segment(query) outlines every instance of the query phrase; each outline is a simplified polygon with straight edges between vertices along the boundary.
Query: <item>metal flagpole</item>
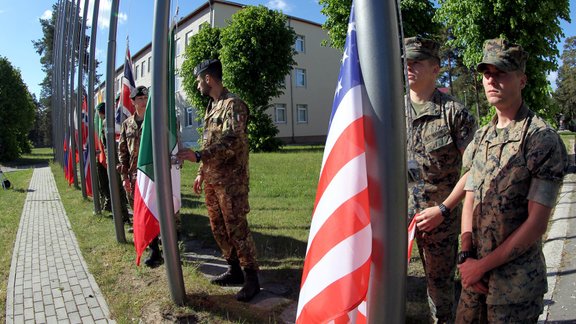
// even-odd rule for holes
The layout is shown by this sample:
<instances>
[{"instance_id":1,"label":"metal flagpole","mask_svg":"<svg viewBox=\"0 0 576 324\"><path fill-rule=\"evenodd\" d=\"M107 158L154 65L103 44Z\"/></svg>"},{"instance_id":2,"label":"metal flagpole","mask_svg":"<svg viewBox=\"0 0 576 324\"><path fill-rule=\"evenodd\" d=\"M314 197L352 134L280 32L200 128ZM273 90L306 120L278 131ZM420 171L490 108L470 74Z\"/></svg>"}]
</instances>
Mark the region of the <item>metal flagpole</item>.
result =
<instances>
[{"instance_id":1,"label":"metal flagpole","mask_svg":"<svg viewBox=\"0 0 576 324\"><path fill-rule=\"evenodd\" d=\"M85 35L85 26L87 18L88 6L88 0L84 0L84 4L83 13L81 22L79 38L78 62L77 97L77 108L78 130L78 139L79 155L80 169L81 189L83 198L87 197L85 173L84 149L82 140L83 138L82 129L83 131L82 123L83 119L82 115L83 95L84 95L83 78L85 47L86 36Z\"/></svg>"},{"instance_id":2,"label":"metal flagpole","mask_svg":"<svg viewBox=\"0 0 576 324\"><path fill-rule=\"evenodd\" d=\"M59 51L59 45L61 36L62 36L59 30L62 23L62 5L63 1L59 0L57 5L58 10L56 12L57 17L56 18L54 28L52 65L52 82L51 109L52 113L51 122L52 132L53 160L56 161L62 165L60 158L60 144L62 143L56 130L62 128L57 128L56 123L59 114L57 89L58 87L58 77L59 69L58 65Z\"/></svg>"},{"instance_id":3,"label":"metal flagpole","mask_svg":"<svg viewBox=\"0 0 576 324\"><path fill-rule=\"evenodd\" d=\"M70 100L70 117L72 133L71 135L72 141L72 150L76 149L79 156L82 151L80 142L74 134L74 130L79 135L78 129L80 116L78 116L78 109L79 103L73 101L74 93L74 82L75 68L76 52L78 36L79 10L80 0L77 0L74 9L73 24L73 28L70 51L70 91L69 96ZM73 154L72 162L73 168L74 187L79 188L77 167L75 154ZM76 123L74 123L74 112L76 112Z\"/></svg>"},{"instance_id":4,"label":"metal flagpole","mask_svg":"<svg viewBox=\"0 0 576 324\"><path fill-rule=\"evenodd\" d=\"M92 187L94 208L95 213L100 214L101 210L97 172L96 159L95 155L96 149L96 144L94 126L94 108L94 87L96 70L95 61L95 56L97 32L99 5L99 0L95 0L94 3L92 15L92 21L89 56L88 63L88 82L87 95L89 127L89 144L90 150L89 154L90 158ZM87 4L90 0L86 0Z\"/></svg>"},{"instance_id":5,"label":"metal flagpole","mask_svg":"<svg viewBox=\"0 0 576 324\"><path fill-rule=\"evenodd\" d=\"M120 184L116 175L116 165L117 153L115 135L114 83L115 75L116 36L117 32L117 23L119 4L119 0L112 0L110 17L109 30L106 77L106 135L107 147L108 169L110 193L115 227L116 238L119 243L126 243L126 240L122 216L120 194Z\"/></svg>"},{"instance_id":6,"label":"metal flagpole","mask_svg":"<svg viewBox=\"0 0 576 324\"><path fill-rule=\"evenodd\" d=\"M65 17L64 19L66 20L63 43L62 68L61 88L62 94L62 106L63 110L62 119L63 129L65 129L65 139L68 150L72 150L70 137L71 135L70 114L68 84L69 79L68 77L70 65L69 64L69 49L71 41L72 20L73 0L67 1Z\"/></svg>"},{"instance_id":7,"label":"metal flagpole","mask_svg":"<svg viewBox=\"0 0 576 324\"><path fill-rule=\"evenodd\" d=\"M371 209L371 216L373 236L373 255L370 285L368 295L368 323L402 323L405 319L405 299L407 260L407 219L406 136L402 79L402 67L400 55L400 42L395 1L363 0L355 0L355 8L357 15L356 25L359 57L366 89L366 93L369 104L366 112L374 137L372 142L368 142L367 159L371 179L379 179L376 192L370 190L371 207L381 209Z\"/></svg>"},{"instance_id":8,"label":"metal flagpole","mask_svg":"<svg viewBox=\"0 0 576 324\"><path fill-rule=\"evenodd\" d=\"M163 239L163 251L166 263L167 276L173 302L183 306L185 293L179 254L177 246L176 231L173 217L174 213L172 195L170 154L168 144L168 133L166 125L168 125L168 95L174 96L173 92L169 93L166 78L168 74L168 38L168 28L170 1L156 0L154 11L153 38L152 47L152 100L152 140L155 182L157 186L157 195L161 235Z\"/></svg>"}]
</instances>

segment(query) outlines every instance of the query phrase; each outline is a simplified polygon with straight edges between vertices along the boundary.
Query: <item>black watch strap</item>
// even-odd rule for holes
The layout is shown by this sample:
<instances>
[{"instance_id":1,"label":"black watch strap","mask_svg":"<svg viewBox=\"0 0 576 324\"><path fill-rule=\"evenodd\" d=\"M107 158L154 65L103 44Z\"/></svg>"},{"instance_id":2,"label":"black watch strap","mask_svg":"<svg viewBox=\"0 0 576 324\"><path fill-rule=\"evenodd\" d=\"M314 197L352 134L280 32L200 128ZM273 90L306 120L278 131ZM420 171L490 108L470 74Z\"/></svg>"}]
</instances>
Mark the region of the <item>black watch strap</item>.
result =
<instances>
[{"instance_id":1,"label":"black watch strap","mask_svg":"<svg viewBox=\"0 0 576 324\"><path fill-rule=\"evenodd\" d=\"M439 205L438 206L439 208L443 217L446 219L449 218L451 210L442 203Z\"/></svg>"},{"instance_id":2,"label":"black watch strap","mask_svg":"<svg viewBox=\"0 0 576 324\"><path fill-rule=\"evenodd\" d=\"M464 263L466 259L471 258L469 257L474 257L474 253L471 251L462 251L458 254L458 258L457 263L460 264Z\"/></svg>"}]
</instances>

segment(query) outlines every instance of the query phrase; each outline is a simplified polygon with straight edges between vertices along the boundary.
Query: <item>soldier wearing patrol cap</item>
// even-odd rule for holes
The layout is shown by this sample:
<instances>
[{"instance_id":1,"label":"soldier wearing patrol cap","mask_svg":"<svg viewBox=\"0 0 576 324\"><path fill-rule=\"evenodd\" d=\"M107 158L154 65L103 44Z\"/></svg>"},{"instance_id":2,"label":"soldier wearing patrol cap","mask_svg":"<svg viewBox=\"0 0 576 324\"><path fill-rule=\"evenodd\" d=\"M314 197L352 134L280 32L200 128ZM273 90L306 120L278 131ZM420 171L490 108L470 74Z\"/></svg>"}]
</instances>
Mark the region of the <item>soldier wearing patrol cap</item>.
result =
<instances>
[{"instance_id":1,"label":"soldier wearing patrol cap","mask_svg":"<svg viewBox=\"0 0 576 324\"><path fill-rule=\"evenodd\" d=\"M541 239L546 230L551 211L555 204L567 163L566 149L556 132L540 118L535 115L523 101L521 93L527 82L525 70L528 55L521 46L502 39L493 39L485 41L482 60L476 68L483 75L483 84L487 101L496 108L497 114L490 123L476 132L469 151L472 163L465 187L466 195L462 220L462 249L459 255L459 268L463 287L457 311L456 323L486 322L495 323L537 323L543 308L543 295L547 291L546 268ZM465 243L464 236L467 232L469 241Z\"/></svg>"},{"instance_id":2,"label":"soldier wearing patrol cap","mask_svg":"<svg viewBox=\"0 0 576 324\"><path fill-rule=\"evenodd\" d=\"M206 204L213 234L229 266L227 271L212 280L212 283L224 286L244 284L235 297L240 301L250 301L260 290L255 244L247 222L247 215L250 209L248 201L249 182L248 165L248 142L247 125L249 112L245 103L238 97L227 90L222 83L222 66L219 60L206 60L195 67L194 72L198 84L197 89L203 94L211 98L204 117L204 133L201 151L180 150L179 158L200 163L198 174L194 182L194 190L198 195L204 186Z\"/></svg>"},{"instance_id":3,"label":"soldier wearing patrol cap","mask_svg":"<svg viewBox=\"0 0 576 324\"><path fill-rule=\"evenodd\" d=\"M127 199L132 209L134 209L134 192L137 175L137 165L140 141L142 132L142 126L148 98L148 88L144 86L138 86L131 92L130 97L135 108L135 113L126 119L122 124L119 143L118 154L119 163L117 167L122 178L122 185L126 193ZM162 255L159 246L159 238L157 237L149 244L150 254L144 262L146 266L151 267L159 266L163 261Z\"/></svg>"},{"instance_id":4,"label":"soldier wearing patrol cap","mask_svg":"<svg viewBox=\"0 0 576 324\"><path fill-rule=\"evenodd\" d=\"M476 129L476 122L471 113L460 103L450 96L439 91L435 86L440 70L439 43L432 40L419 37L405 38L405 57L407 61L408 82L410 87L409 102L412 116L409 149L410 165L416 169L417 178L409 191L409 217L416 216L417 232L416 239L424 267L431 314L435 322L444 323L453 321L454 291L454 281L458 243L459 223L458 199L448 200L451 191L459 182L463 152L471 140Z\"/></svg>"}]
</instances>

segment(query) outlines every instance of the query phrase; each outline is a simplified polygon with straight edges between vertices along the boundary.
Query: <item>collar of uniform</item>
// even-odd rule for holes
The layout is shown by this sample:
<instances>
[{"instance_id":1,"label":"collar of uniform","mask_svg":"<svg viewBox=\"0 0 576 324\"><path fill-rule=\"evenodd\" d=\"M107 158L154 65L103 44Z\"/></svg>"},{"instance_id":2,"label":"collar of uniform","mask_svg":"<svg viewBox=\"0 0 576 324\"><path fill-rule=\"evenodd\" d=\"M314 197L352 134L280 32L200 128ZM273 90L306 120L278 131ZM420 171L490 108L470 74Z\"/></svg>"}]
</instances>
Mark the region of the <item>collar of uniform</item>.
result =
<instances>
[{"instance_id":1,"label":"collar of uniform","mask_svg":"<svg viewBox=\"0 0 576 324\"><path fill-rule=\"evenodd\" d=\"M442 96L443 94L437 89L435 89L430 100L426 102L426 103L423 107L422 114L415 117L414 119L416 119L425 116L440 116L442 107L441 104L442 100Z\"/></svg>"},{"instance_id":2,"label":"collar of uniform","mask_svg":"<svg viewBox=\"0 0 576 324\"><path fill-rule=\"evenodd\" d=\"M498 136L496 132L497 116L494 116L491 122L490 136L486 140L492 144L500 144L504 143L511 142L521 141L528 118L531 112L526 104L523 102L515 117L506 128L503 129L501 136Z\"/></svg>"},{"instance_id":3,"label":"collar of uniform","mask_svg":"<svg viewBox=\"0 0 576 324\"><path fill-rule=\"evenodd\" d=\"M221 93L219 98L218 101L222 100L227 99L227 97L229 93L228 89L224 87L222 93Z\"/></svg>"}]
</instances>

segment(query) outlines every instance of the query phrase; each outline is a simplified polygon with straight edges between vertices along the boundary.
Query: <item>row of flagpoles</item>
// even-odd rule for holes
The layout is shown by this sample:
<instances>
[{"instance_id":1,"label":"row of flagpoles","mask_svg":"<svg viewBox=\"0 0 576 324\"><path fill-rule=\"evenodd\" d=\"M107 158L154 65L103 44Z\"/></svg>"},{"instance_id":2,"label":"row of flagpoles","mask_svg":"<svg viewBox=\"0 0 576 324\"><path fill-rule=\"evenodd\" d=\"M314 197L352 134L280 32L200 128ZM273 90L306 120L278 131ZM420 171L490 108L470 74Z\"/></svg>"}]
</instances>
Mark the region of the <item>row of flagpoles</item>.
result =
<instances>
[{"instance_id":1,"label":"row of flagpoles","mask_svg":"<svg viewBox=\"0 0 576 324\"><path fill-rule=\"evenodd\" d=\"M58 0L53 43L52 96L53 116L52 120L54 143L63 143L54 147L54 159L63 166L65 177L69 184L81 189L84 198L92 195L95 213L101 212L96 173L96 159L107 167L117 242L126 243L122 213L120 205L120 186L116 173L117 142L121 122L135 112L129 95L135 87L129 48L127 44L119 103L115 106L114 88L117 18L119 0L112 0L106 71L106 145L100 141L101 120L94 112L94 97L96 65L94 57L99 6L99 0L94 1L92 16L92 32L89 38L84 33L90 0ZM170 42L171 50L168 56L168 28L170 1L155 1L155 12L152 77L153 83L143 126L143 136L138 163L138 177L135 190L134 223L134 241L138 260L151 239L162 233L164 253L173 302L183 304L184 288L176 239L176 231L172 215L179 210L180 202L180 178L175 166L171 165L171 155L177 154L175 100L168 95L174 95L174 85L173 42ZM88 72L88 87L84 85L84 70ZM90 47L88 60L85 51L88 39ZM166 79L171 80L171 90L166 86ZM96 150L104 154L96 156ZM80 16L81 3L84 9ZM173 37L173 29L169 36Z\"/></svg>"},{"instance_id":2,"label":"row of flagpoles","mask_svg":"<svg viewBox=\"0 0 576 324\"><path fill-rule=\"evenodd\" d=\"M355 0L351 13L345 51L334 101L310 232L297 313L297 323L397 323L404 321L404 305L407 245L406 200L405 118L403 108L398 22L399 6L397 1ZM144 122L135 193L134 220L134 240L138 259L152 238L161 233L168 278L173 301L182 305L184 298L184 289L172 215L179 210L179 178L170 162L170 155L177 152L172 82L168 84L164 81L173 79L173 45L169 40L175 30L168 31L170 1L156 0L155 4L152 49L152 87ZM96 147L103 148L94 132L94 57L99 0L95 0L94 6L88 65L88 86L84 95L83 77L86 15L89 0L84 0L84 10L81 23L79 17L80 0L58 0L58 21L55 26L52 106L54 143L64 143L55 147L55 158L64 168L69 183L78 186L76 162L80 164L80 182L83 195L98 197L95 174ZM106 72L106 103L113 108L118 0L112 0ZM115 158L110 158L107 164L117 241L126 242L120 208L120 185L116 176ZM128 107L130 89L135 86L132 76L130 55L127 47L119 115L121 121L123 109ZM116 156L116 112L106 108L106 149L108 158ZM77 98L73 99L76 64L78 69ZM95 211L100 212L99 199L93 198ZM80 58L77 65L75 59L77 50Z\"/></svg>"}]
</instances>

